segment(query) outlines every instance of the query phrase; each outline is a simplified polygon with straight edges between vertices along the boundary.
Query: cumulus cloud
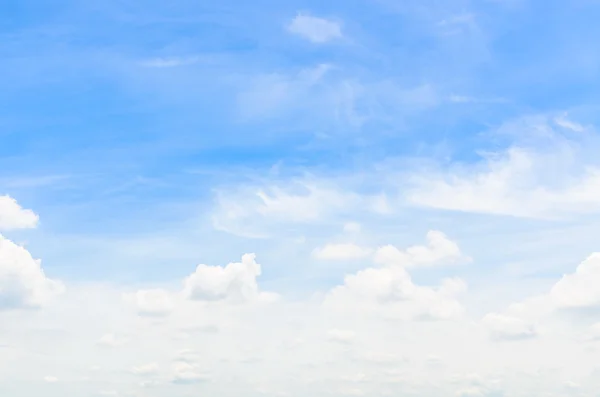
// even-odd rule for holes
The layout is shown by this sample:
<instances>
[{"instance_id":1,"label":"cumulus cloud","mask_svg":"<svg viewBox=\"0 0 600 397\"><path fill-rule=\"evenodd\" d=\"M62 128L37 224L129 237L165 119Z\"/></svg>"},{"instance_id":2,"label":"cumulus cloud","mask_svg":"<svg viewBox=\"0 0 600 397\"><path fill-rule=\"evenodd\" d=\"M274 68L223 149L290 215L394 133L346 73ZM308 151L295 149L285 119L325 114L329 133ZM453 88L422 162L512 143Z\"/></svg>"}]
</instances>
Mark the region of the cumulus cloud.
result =
<instances>
[{"instance_id":1,"label":"cumulus cloud","mask_svg":"<svg viewBox=\"0 0 600 397\"><path fill-rule=\"evenodd\" d=\"M16 200L9 196L5 195L0 196L0 230L7 230L20 229L35 228L37 225L39 220L38 216L31 209L23 209Z\"/></svg>"},{"instance_id":2,"label":"cumulus cloud","mask_svg":"<svg viewBox=\"0 0 600 397\"><path fill-rule=\"evenodd\" d=\"M289 23L287 27L288 31L304 38L314 43L323 43L343 37L341 24L339 22L300 13Z\"/></svg>"},{"instance_id":3,"label":"cumulus cloud","mask_svg":"<svg viewBox=\"0 0 600 397\"><path fill-rule=\"evenodd\" d=\"M536 323L560 311L568 310L593 309L600 309L600 294L597 287L600 282L600 253L594 253L578 265L573 273L566 274L552 286L548 292L540 295L533 296L509 306L504 313L490 313L484 317L483 322L497 338L520 339L537 336Z\"/></svg>"},{"instance_id":4,"label":"cumulus cloud","mask_svg":"<svg viewBox=\"0 0 600 397\"><path fill-rule=\"evenodd\" d=\"M317 248L312 253L314 257L320 260L352 260L364 258L369 255L372 251L371 249L363 247L350 243L341 243L337 244L328 244L323 247Z\"/></svg>"},{"instance_id":5,"label":"cumulus cloud","mask_svg":"<svg viewBox=\"0 0 600 397\"><path fill-rule=\"evenodd\" d=\"M140 315L147 316L165 316L170 314L174 307L173 296L166 290L156 288L158 289L152 289L140 290L134 293L129 293L124 295L124 299L135 308Z\"/></svg>"},{"instance_id":6,"label":"cumulus cloud","mask_svg":"<svg viewBox=\"0 0 600 397\"><path fill-rule=\"evenodd\" d=\"M403 251L393 246L389 245L377 249L375 256L375 262L380 264L391 265L397 265L407 267L426 266L430 266L442 263L447 264L456 263L460 261L469 261L468 257L463 256L457 244L440 231L429 231L427 234L427 246L419 245L410 247Z\"/></svg>"},{"instance_id":7,"label":"cumulus cloud","mask_svg":"<svg viewBox=\"0 0 600 397\"><path fill-rule=\"evenodd\" d=\"M335 306L339 308L361 308L368 311L377 312L384 316L406 320L417 319L448 319L463 315L464 309L455 296L467 288L463 280L453 279L444 280L439 287L417 286L403 267L393 265L385 268L369 268L345 277L344 284L334 289L327 298L326 304Z\"/></svg>"},{"instance_id":8,"label":"cumulus cloud","mask_svg":"<svg viewBox=\"0 0 600 397\"><path fill-rule=\"evenodd\" d=\"M577 267L574 273L565 275L553 286L550 292L550 297L554 305L558 308L581 308L600 307L600 277L600 253L594 253L581 263Z\"/></svg>"},{"instance_id":9,"label":"cumulus cloud","mask_svg":"<svg viewBox=\"0 0 600 397\"><path fill-rule=\"evenodd\" d=\"M33 259L31 255L24 247L20 246L0 235L0 310L24 308L39 308L64 291L64 286L61 282L48 278L45 274L41 266L41 261Z\"/></svg>"},{"instance_id":10,"label":"cumulus cloud","mask_svg":"<svg viewBox=\"0 0 600 397\"><path fill-rule=\"evenodd\" d=\"M336 287L330 292L325 301L326 305L339 308L360 308L381 313L385 316L403 319L447 319L463 315L464 309L456 297L466 289L466 282L457 278L444 279L438 287L421 286L414 284L406 268L412 264L416 264L455 258L461 252L453 244L449 244L444 235L440 233L428 233L429 241L444 242L434 246L443 248L437 251L420 247L409 248L405 253L396 249L391 256L386 250L385 255L379 253L378 258L384 267L368 268L346 276L343 285Z\"/></svg>"},{"instance_id":11,"label":"cumulus cloud","mask_svg":"<svg viewBox=\"0 0 600 397\"><path fill-rule=\"evenodd\" d=\"M494 337L498 339L504 339L511 340L531 338L537 336L537 331L534 325L523 319L495 313L490 313L484 317L483 321L484 325L488 327Z\"/></svg>"},{"instance_id":12,"label":"cumulus cloud","mask_svg":"<svg viewBox=\"0 0 600 397\"><path fill-rule=\"evenodd\" d=\"M271 300L276 298L275 294L260 291L257 282L257 278L261 273L261 265L257 263L255 254L244 254L242 258L241 262L230 263L224 267L218 266L198 265L194 273L193 273L184 280L184 287L183 292L185 296L192 300L214 301L225 300L239 302L262 300Z\"/></svg>"}]
</instances>

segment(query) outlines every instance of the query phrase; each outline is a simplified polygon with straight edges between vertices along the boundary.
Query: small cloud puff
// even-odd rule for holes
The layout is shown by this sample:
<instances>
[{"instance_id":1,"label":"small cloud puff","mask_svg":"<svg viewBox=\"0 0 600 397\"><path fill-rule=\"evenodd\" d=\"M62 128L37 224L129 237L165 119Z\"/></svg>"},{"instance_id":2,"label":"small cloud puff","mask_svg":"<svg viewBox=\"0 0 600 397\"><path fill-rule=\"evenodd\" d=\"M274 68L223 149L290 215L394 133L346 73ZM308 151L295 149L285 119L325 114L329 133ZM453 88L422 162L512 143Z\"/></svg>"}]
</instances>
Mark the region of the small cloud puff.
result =
<instances>
[{"instance_id":1,"label":"small cloud puff","mask_svg":"<svg viewBox=\"0 0 600 397\"><path fill-rule=\"evenodd\" d=\"M343 37L341 25L339 22L334 21L323 18L316 17L305 14L298 14L287 26L288 31L304 38L314 43L323 43Z\"/></svg>"}]
</instances>

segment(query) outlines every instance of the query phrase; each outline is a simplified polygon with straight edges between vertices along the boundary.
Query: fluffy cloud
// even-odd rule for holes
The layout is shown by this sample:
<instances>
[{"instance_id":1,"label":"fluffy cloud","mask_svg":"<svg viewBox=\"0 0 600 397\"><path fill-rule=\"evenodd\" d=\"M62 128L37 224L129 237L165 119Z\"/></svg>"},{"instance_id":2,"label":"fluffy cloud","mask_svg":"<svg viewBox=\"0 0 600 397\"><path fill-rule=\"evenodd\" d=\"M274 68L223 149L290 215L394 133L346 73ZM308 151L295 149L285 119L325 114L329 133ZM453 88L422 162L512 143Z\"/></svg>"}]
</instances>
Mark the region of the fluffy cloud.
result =
<instances>
[{"instance_id":1,"label":"fluffy cloud","mask_svg":"<svg viewBox=\"0 0 600 397\"><path fill-rule=\"evenodd\" d=\"M126 343L126 339L118 336L112 333L110 333L102 336L97 342L98 345L104 347L108 347L112 348L120 346Z\"/></svg>"},{"instance_id":2,"label":"fluffy cloud","mask_svg":"<svg viewBox=\"0 0 600 397\"><path fill-rule=\"evenodd\" d=\"M64 287L62 283L48 278L41 267L41 261L33 259L30 253L23 247L16 244L0 235L0 310L4 309L29 308L37 308L42 306L55 296L60 294L64 291Z\"/></svg>"},{"instance_id":3,"label":"fluffy cloud","mask_svg":"<svg viewBox=\"0 0 600 397\"><path fill-rule=\"evenodd\" d=\"M323 247L315 249L313 252L314 257L320 260L350 260L363 258L369 255L372 251L371 249L362 247L351 243L342 243L338 244L328 244Z\"/></svg>"},{"instance_id":4,"label":"fluffy cloud","mask_svg":"<svg viewBox=\"0 0 600 397\"><path fill-rule=\"evenodd\" d=\"M160 367L157 363L150 363L142 365L133 367L131 371L133 374L143 376L148 376L155 375L159 373Z\"/></svg>"},{"instance_id":5,"label":"fluffy cloud","mask_svg":"<svg viewBox=\"0 0 600 397\"><path fill-rule=\"evenodd\" d=\"M342 37L342 31L341 26L338 22L326 19L303 14L298 14L289 24L287 27L288 31L305 38L314 43L324 43Z\"/></svg>"},{"instance_id":6,"label":"fluffy cloud","mask_svg":"<svg viewBox=\"0 0 600 397\"><path fill-rule=\"evenodd\" d=\"M28 340L22 322L2 322L0 334L13 329L12 340L18 348L38 338L40 358L57 351L69 351L59 365L50 360L34 359L39 365L20 373L18 380L43 379L49 365L53 365L62 385L72 386L76 383L92 396L99 389L114 390L117 395L168 395L189 384L208 393L220 391L224 395L250 395L287 393L316 394L329 390L335 395L352 390L369 396L410 390L417 395L479 395L521 396L519 389L544 386L536 395L573 381L588 389L593 386L587 378L595 352L577 356L573 339L549 340L545 345L543 338L525 338L533 331L516 313L527 313L524 307L515 306L509 314L487 316L483 323L498 330L498 337L520 338L524 348L511 352L487 338L480 327L465 315L461 300L470 298L467 293L458 301L457 297L465 288L464 281L452 278L443 280L435 287L417 285L410 277L407 266L392 264L364 269L348 276L342 285L332 288L325 297L300 302L281 300L269 305L239 305L227 298L227 291L239 297L244 289L231 288L230 280L247 280L241 283L254 286L258 273L253 255L246 255L240 263L219 267L219 271L195 272L202 280L208 277L214 282L200 285L204 293L220 304L201 304L174 297L171 315L160 320L147 316L137 317L110 302L118 302L121 291L82 287L73 290L69 305L61 307L49 306L47 316L28 323L29 332L37 331ZM576 369L582 376L572 376L573 371L545 377L525 375L541 368L556 368L564 354L582 359ZM133 336L123 345L114 333L101 337L103 344L120 348L90 350L90 345L107 325L120 334ZM32 361L16 359L11 349L0 357L0 369L7 358L17 363ZM217 332L204 332L207 325L218 326ZM450 318L454 321L418 321ZM190 335L184 338L177 337L183 330ZM251 296L255 296L258 287L251 287ZM503 372L504 368L511 368L516 374ZM247 275L236 279L238 271Z\"/></svg>"},{"instance_id":7,"label":"fluffy cloud","mask_svg":"<svg viewBox=\"0 0 600 397\"><path fill-rule=\"evenodd\" d=\"M417 319L450 319L463 314L464 310L456 296L466 289L466 284L460 279L445 279L439 287L417 286L403 267L393 265L385 268L369 268L345 277L344 284L334 289L329 295L326 301L326 305L332 305L342 310L352 308L352 310L362 309L371 312L377 312L386 317L406 320Z\"/></svg>"},{"instance_id":8,"label":"fluffy cloud","mask_svg":"<svg viewBox=\"0 0 600 397\"><path fill-rule=\"evenodd\" d=\"M32 210L24 209L18 204L16 200L6 195L0 197L0 230L25 229L30 228L34 228L37 226L39 218Z\"/></svg>"},{"instance_id":9,"label":"fluffy cloud","mask_svg":"<svg viewBox=\"0 0 600 397\"><path fill-rule=\"evenodd\" d=\"M421 286L414 284L406 268L414 265L455 259L460 256L460 251L457 245L449 240L440 232L428 232L429 247L418 246L409 248L404 252L390 246L379 250L375 258L385 266L364 269L354 274L347 275L344 280L344 284L333 289L326 299L325 305L340 308L350 308L354 310L358 308L379 313L387 317L403 319L448 319L463 315L464 309L456 297L466 289L466 282L457 278L444 279L439 287Z\"/></svg>"},{"instance_id":10,"label":"fluffy cloud","mask_svg":"<svg viewBox=\"0 0 600 397\"><path fill-rule=\"evenodd\" d=\"M226 300L240 302L262 300L271 300L277 298L273 293L260 292L256 279L261 273L261 265L255 262L256 254L244 254L242 258L241 262L230 263L223 267L217 266L199 265L193 273L185 279L183 292L186 297L193 300L200 300L211 301Z\"/></svg>"},{"instance_id":11,"label":"fluffy cloud","mask_svg":"<svg viewBox=\"0 0 600 397\"><path fill-rule=\"evenodd\" d=\"M597 287L600 285L600 253L594 253L581 263L576 269L574 273L565 275L553 286L550 292L550 297L554 305L558 308L581 308L600 307L600 288Z\"/></svg>"},{"instance_id":12,"label":"fluffy cloud","mask_svg":"<svg viewBox=\"0 0 600 397\"><path fill-rule=\"evenodd\" d=\"M355 334L353 331L336 329L332 329L328 331L327 335L329 340L342 343L351 343L355 338Z\"/></svg>"},{"instance_id":13,"label":"fluffy cloud","mask_svg":"<svg viewBox=\"0 0 600 397\"><path fill-rule=\"evenodd\" d=\"M503 339L522 339L537 336L538 332L536 324L561 311L595 309L600 308L600 297L597 286L600 281L600 253L594 253L577 266L574 272L565 275L553 285L547 293L530 297L524 301L515 303L509 306L504 313L490 313L484 317L483 322L495 337Z\"/></svg>"},{"instance_id":14,"label":"fluffy cloud","mask_svg":"<svg viewBox=\"0 0 600 397\"><path fill-rule=\"evenodd\" d=\"M149 289L147 290L140 290L134 293L125 294L124 299L136 308L137 312L141 315L148 316L164 316L170 314L173 309L173 298L169 292L163 289Z\"/></svg>"},{"instance_id":15,"label":"fluffy cloud","mask_svg":"<svg viewBox=\"0 0 600 397\"><path fill-rule=\"evenodd\" d=\"M185 362L176 362L173 366L172 373L173 371L172 382L176 384L187 384L200 382L208 379L208 375L204 372L199 369L198 365L192 364Z\"/></svg>"},{"instance_id":16,"label":"fluffy cloud","mask_svg":"<svg viewBox=\"0 0 600 397\"><path fill-rule=\"evenodd\" d=\"M396 265L405 267L430 266L442 263L455 263L459 261L466 261L470 259L463 256L457 244L451 240L443 233L439 231L429 231L427 234L427 246L420 245L410 247L403 251L393 246L389 245L379 248L375 254L375 259L376 263L388 265Z\"/></svg>"},{"instance_id":17,"label":"fluffy cloud","mask_svg":"<svg viewBox=\"0 0 600 397\"><path fill-rule=\"evenodd\" d=\"M495 313L490 313L484 317L483 322L490 330L495 338L500 339L523 339L537 336L537 332L534 325L523 319Z\"/></svg>"}]
</instances>

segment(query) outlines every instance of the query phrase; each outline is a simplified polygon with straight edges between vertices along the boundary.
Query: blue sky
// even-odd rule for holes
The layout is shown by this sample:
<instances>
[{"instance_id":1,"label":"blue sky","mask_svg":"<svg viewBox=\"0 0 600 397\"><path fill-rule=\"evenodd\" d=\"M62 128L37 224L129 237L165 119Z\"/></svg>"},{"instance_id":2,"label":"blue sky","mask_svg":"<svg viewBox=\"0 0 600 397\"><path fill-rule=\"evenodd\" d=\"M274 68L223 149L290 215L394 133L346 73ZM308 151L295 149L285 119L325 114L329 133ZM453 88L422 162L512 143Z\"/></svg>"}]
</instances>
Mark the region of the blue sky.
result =
<instances>
[{"instance_id":1,"label":"blue sky","mask_svg":"<svg viewBox=\"0 0 600 397\"><path fill-rule=\"evenodd\" d=\"M600 5L597 1L468 0L224 1L219 2L114 0L98 1L23 1L7 1L0 22L0 341L22 365L0 358L0 395L25 396L51 384L50 393L156 396L214 393L221 395L382 395L387 394L481 396L541 396L548 391L586 396L595 388L592 363L598 358L599 319L585 310L600 307L594 281L600 274L596 252L600 233L600 138L598 131L600 54L595 43ZM56 371L28 345L35 342L47 358L60 346L74 351ZM578 361L582 368L564 368L541 353L549 350ZM398 356L382 370L364 356L386 351ZM305 372L310 382L298 385L284 370ZM461 335L469 335L478 342L460 356ZM435 367L440 371L431 387L418 382ZM203 358L181 358L183 349L209 353ZM565 310L577 310L575 325L565 322ZM309 367L332 366L330 372L316 376ZM214 326L214 343L197 336ZM395 340L394 332L399 326L410 343ZM244 367L248 360L260 362L249 375ZM523 353L505 354L507 341ZM289 349L289 358L281 365L277 353ZM476 358L484 350L497 365ZM229 375L240 381L240 390L228 384ZM355 358L357 368L343 365L348 356ZM242 347L246 330L252 354ZM307 343L306 357L293 349ZM142 354L142 342L157 347ZM372 371L395 377L380 379ZM66 335L77 341L69 348Z\"/></svg>"}]
</instances>

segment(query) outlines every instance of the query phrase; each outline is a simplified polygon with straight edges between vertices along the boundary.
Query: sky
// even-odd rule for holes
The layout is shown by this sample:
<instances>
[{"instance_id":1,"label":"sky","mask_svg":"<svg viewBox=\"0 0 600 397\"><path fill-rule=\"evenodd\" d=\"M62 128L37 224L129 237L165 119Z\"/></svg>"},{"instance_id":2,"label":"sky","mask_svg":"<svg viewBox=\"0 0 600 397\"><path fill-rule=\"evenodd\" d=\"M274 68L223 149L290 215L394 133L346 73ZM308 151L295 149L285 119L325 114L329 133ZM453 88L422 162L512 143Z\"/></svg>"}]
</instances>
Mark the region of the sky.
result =
<instances>
[{"instance_id":1,"label":"sky","mask_svg":"<svg viewBox=\"0 0 600 397\"><path fill-rule=\"evenodd\" d=\"M593 0L330 0L251 1L4 0L0 22L0 396L257 397L396 396L417 397L600 397L600 132L600 51L593 38L599 37L600 2Z\"/></svg>"}]
</instances>

